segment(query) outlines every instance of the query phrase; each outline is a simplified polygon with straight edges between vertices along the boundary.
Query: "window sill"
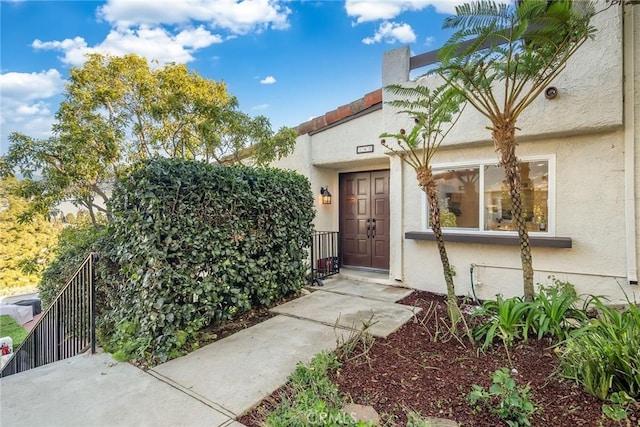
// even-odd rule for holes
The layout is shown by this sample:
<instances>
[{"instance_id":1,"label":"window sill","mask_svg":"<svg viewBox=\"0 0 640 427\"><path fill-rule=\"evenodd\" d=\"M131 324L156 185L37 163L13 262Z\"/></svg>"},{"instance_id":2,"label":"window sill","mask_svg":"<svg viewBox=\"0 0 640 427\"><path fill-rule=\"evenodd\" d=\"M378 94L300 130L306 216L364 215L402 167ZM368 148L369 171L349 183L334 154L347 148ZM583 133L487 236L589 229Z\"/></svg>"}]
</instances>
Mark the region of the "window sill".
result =
<instances>
[{"instance_id":1,"label":"window sill","mask_svg":"<svg viewBox=\"0 0 640 427\"><path fill-rule=\"evenodd\" d=\"M519 237L515 235L484 234L472 233L445 233L443 235L445 242L473 243L486 244L519 246ZM532 247L544 247L567 248L572 248L572 239L568 237L529 236L530 242ZM435 235L429 231L410 231L405 233L405 239L417 240L435 241Z\"/></svg>"}]
</instances>

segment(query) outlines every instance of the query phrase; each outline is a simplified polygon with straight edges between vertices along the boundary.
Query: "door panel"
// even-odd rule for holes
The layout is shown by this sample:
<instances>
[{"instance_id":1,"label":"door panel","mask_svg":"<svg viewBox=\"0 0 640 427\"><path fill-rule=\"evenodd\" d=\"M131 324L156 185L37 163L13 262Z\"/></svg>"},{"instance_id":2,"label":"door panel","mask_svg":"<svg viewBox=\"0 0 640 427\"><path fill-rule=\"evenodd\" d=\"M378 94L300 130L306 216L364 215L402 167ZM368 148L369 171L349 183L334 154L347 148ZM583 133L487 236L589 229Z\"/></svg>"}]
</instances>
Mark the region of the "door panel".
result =
<instances>
[{"instance_id":1,"label":"door panel","mask_svg":"<svg viewBox=\"0 0 640 427\"><path fill-rule=\"evenodd\" d=\"M344 174L340 174L340 233L342 242L342 265L385 269L389 269L389 171L375 171Z\"/></svg>"},{"instance_id":2,"label":"door panel","mask_svg":"<svg viewBox=\"0 0 640 427\"><path fill-rule=\"evenodd\" d=\"M369 216L370 198L369 192L370 182L370 173L353 173L340 175L340 209L341 225L340 229L343 249L342 260L343 265L364 266L370 265L371 253L371 247L367 233L367 228Z\"/></svg>"},{"instance_id":3,"label":"door panel","mask_svg":"<svg viewBox=\"0 0 640 427\"><path fill-rule=\"evenodd\" d=\"M373 232L371 233L372 245L372 256L371 267L382 269L389 269L389 171L377 171L371 172L372 186L372 195L374 210L372 214L372 223Z\"/></svg>"}]
</instances>

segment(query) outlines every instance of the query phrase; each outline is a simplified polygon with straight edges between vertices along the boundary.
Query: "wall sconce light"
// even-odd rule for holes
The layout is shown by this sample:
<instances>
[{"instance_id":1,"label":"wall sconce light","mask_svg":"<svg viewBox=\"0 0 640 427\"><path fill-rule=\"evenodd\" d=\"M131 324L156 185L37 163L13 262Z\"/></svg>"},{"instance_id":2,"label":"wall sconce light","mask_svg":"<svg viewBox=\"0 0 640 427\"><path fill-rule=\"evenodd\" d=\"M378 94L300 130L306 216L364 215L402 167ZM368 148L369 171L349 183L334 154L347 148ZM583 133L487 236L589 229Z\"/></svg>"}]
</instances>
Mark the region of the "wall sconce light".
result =
<instances>
[{"instance_id":1,"label":"wall sconce light","mask_svg":"<svg viewBox=\"0 0 640 427\"><path fill-rule=\"evenodd\" d=\"M330 192L328 191L328 187L321 187L320 193L322 197L322 204L331 204L331 200L332 196Z\"/></svg>"}]
</instances>

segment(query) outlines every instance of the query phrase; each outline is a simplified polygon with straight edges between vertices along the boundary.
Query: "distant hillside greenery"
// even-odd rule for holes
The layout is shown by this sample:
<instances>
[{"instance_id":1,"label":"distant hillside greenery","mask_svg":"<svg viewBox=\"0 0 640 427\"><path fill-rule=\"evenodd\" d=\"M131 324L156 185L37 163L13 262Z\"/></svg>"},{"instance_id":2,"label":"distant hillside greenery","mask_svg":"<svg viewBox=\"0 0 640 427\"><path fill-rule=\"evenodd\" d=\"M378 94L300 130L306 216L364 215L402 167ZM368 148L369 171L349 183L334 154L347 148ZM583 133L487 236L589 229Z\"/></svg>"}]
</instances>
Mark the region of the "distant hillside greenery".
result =
<instances>
[{"instance_id":1,"label":"distant hillside greenery","mask_svg":"<svg viewBox=\"0 0 640 427\"><path fill-rule=\"evenodd\" d=\"M21 223L17 222L17 216L27 208L27 201L11 194L7 189L16 181L13 177L0 180L0 296L33 291L37 289L42 270L46 267L53 257L58 240L58 236L62 229L62 224L51 222L47 219L38 216L28 223Z\"/></svg>"}]
</instances>

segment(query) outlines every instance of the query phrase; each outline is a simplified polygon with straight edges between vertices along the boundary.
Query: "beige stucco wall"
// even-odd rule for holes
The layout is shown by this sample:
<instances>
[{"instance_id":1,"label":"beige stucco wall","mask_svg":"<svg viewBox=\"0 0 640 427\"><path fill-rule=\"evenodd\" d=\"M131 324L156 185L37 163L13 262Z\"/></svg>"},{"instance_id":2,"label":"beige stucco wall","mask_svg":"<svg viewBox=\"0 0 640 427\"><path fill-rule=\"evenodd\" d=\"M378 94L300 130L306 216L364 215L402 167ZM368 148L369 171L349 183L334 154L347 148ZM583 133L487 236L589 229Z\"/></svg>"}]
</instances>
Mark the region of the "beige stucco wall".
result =
<instances>
[{"instance_id":1,"label":"beige stucco wall","mask_svg":"<svg viewBox=\"0 0 640 427\"><path fill-rule=\"evenodd\" d=\"M352 167L354 163L365 166L388 161L381 145L379 136L382 132L382 109L367 114L326 129L312 135L312 164L318 166L339 169L347 165ZM357 154L356 147L363 145L374 145L374 153Z\"/></svg>"},{"instance_id":2,"label":"beige stucco wall","mask_svg":"<svg viewBox=\"0 0 640 427\"><path fill-rule=\"evenodd\" d=\"M608 294L618 300L622 298L617 283L621 283L628 291L633 289L625 285L626 278L623 175L624 151L622 143L622 130L585 137L578 136L541 140L522 144L519 148L521 157L554 156L556 182L555 205L555 235L572 238L573 247L569 249L551 248L532 248L536 282L545 283L549 275L574 283L580 293ZM447 243L450 260L457 270L456 285L459 295L471 295L470 268L472 264L476 265L474 273L478 298L489 298L499 293L508 296L522 294L519 251L517 246L456 243ZM439 256L434 242L404 239L403 261L404 283L408 286L442 293L446 292ZM404 165L406 177L404 188L404 231L425 231L424 218L424 199L415 179L413 170ZM490 143L481 146L441 150L434 160L434 165L491 160L495 159L495 153Z\"/></svg>"},{"instance_id":3,"label":"beige stucco wall","mask_svg":"<svg viewBox=\"0 0 640 427\"><path fill-rule=\"evenodd\" d=\"M640 288L628 284L628 232L639 238L638 228L630 230L625 218L625 166L629 170L629 160L625 158L625 135L623 101L623 46L622 7L614 7L596 16L594 24L598 29L595 39L587 42L569 62L566 69L552 84L559 89L559 96L552 101L540 96L518 120L518 154L522 157L551 156L555 157L555 230L549 230L552 235L572 238L572 249L534 248L533 255L536 283L547 283L549 275L574 283L580 293L605 294L617 302L624 301L623 292L640 295ZM404 233L410 231L426 231L424 224L424 200L416 182L414 170L405 165L392 171L392 180L402 181L402 235L398 236L404 285L442 293L446 292L439 256L434 242L404 239ZM447 243L450 260L457 270L456 283L458 294L471 295L470 266L474 265L474 275L478 285L476 291L480 298L489 298L499 293L508 296L521 294L522 282L518 247L481 244ZM434 161L435 165L481 162L496 158L485 118L469 105ZM408 48L385 53L383 69L383 84L416 84L408 80ZM385 106L384 115L385 128L395 131L411 127L410 119ZM635 132L635 161L631 166L635 172L635 218L638 219L638 136ZM437 86L440 82L434 76L418 80L420 84ZM638 61L637 48L632 52L627 51L627 57ZM394 97L383 90L383 98L386 102ZM636 84L634 105L638 105L638 92ZM635 110L635 129L639 113ZM633 81L639 81L637 71ZM637 28L633 39L638 40Z\"/></svg>"},{"instance_id":4,"label":"beige stucco wall","mask_svg":"<svg viewBox=\"0 0 640 427\"><path fill-rule=\"evenodd\" d=\"M312 191L314 195L317 214L314 223L317 230L326 231L338 231L339 225L339 173L368 170L389 169L389 159L379 142L379 136L382 131L382 110L377 110L332 127L327 128L316 133L301 135L297 138L295 151L290 155L271 164L275 167L294 170L308 177L311 183ZM331 205L322 205L320 194L320 187L327 187L333 196ZM374 144L374 153L357 154L356 150L357 146Z\"/></svg>"},{"instance_id":5,"label":"beige stucco wall","mask_svg":"<svg viewBox=\"0 0 640 427\"><path fill-rule=\"evenodd\" d=\"M593 18L593 24L598 30L593 40L588 40L568 62L566 68L551 85L557 87L559 91L558 97L549 101L543 96L538 97L519 118L517 125L520 129L517 136L522 141L529 139L552 135L585 134L608 129L621 127L623 122L622 98L623 88L622 80L623 72L622 41L622 7L613 7ZM491 133L485 128L490 124L487 119L468 105L460 119L462 125L456 126L448 136L443 145L454 145L474 143L480 141L490 141ZM409 52L408 47L385 53L383 68L383 85L398 83L408 85L416 83L407 81L409 73L407 64ZM405 115L398 115L390 106L385 106L384 123L387 130L396 131L401 128L410 128L410 123ZM435 88L442 84L442 80L435 76L428 76L417 80L420 84ZM395 98L387 91L383 91L383 100L387 101ZM495 90L499 101L500 90ZM607 7L602 0L600 6Z\"/></svg>"},{"instance_id":6,"label":"beige stucco wall","mask_svg":"<svg viewBox=\"0 0 640 427\"><path fill-rule=\"evenodd\" d=\"M569 62L566 69L552 84L559 89L559 96L552 101L540 96L518 120L519 157L551 157L556 190L551 201L555 213L549 235L572 238L573 248L532 248L536 283L547 283L550 275L574 283L579 293L606 294L616 303L624 300L623 291L640 299L640 288L629 284L629 269L640 263L640 209L638 196L640 192L640 83L640 8L627 8L626 33L622 31L623 8L613 7L595 17L594 24L598 29L595 39L587 42ZM379 143L379 133L411 127L411 120L384 104L383 109L368 113L315 133L298 137L295 153L273 165L295 170L309 177L316 200L316 229L334 231L339 227L339 173L390 168L391 239L390 246L390 277L410 287L444 293L445 287L439 258L434 242L404 239L407 231L424 231L424 200L417 184L414 171L394 155L385 152ZM522 282L518 246L448 243L449 258L456 269L456 285L459 295L471 295L470 267L474 265L474 276L479 298L489 298L499 293L508 296L521 294ZM487 126L487 120L469 106L433 162L440 165L493 161L497 159ZM394 83L409 84L409 48L403 48L384 53L382 76L383 85ZM332 205L322 205L319 194L320 186L327 186L334 196ZM356 155L356 146L374 144L374 153ZM629 262L630 246L635 248L635 262ZM394 98L383 90L383 101ZM419 82L437 84L432 77ZM634 76L624 84L623 74ZM630 226L629 214L636 220Z\"/></svg>"}]
</instances>

